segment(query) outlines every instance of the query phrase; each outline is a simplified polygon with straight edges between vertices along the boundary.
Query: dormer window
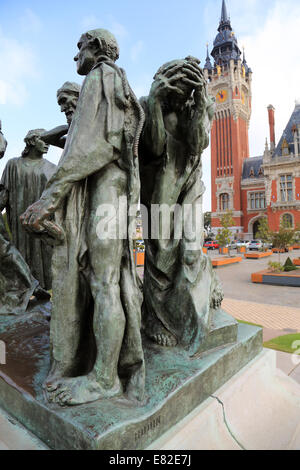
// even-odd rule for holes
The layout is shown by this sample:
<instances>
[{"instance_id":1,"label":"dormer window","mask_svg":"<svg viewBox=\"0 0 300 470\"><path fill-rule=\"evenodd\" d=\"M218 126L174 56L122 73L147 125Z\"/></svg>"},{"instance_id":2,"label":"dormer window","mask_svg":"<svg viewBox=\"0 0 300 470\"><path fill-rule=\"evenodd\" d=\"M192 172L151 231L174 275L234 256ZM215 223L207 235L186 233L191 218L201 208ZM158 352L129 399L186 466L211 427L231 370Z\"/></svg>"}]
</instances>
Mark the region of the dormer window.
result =
<instances>
[{"instance_id":1,"label":"dormer window","mask_svg":"<svg viewBox=\"0 0 300 470\"><path fill-rule=\"evenodd\" d=\"M261 166L258 173L259 176L263 176L264 174L263 168Z\"/></svg>"},{"instance_id":2,"label":"dormer window","mask_svg":"<svg viewBox=\"0 0 300 470\"><path fill-rule=\"evenodd\" d=\"M255 176L253 167L251 167L249 175L250 177L254 177Z\"/></svg>"},{"instance_id":3,"label":"dormer window","mask_svg":"<svg viewBox=\"0 0 300 470\"><path fill-rule=\"evenodd\" d=\"M284 137L281 147L282 151L282 156L286 156L289 155L289 146L287 141Z\"/></svg>"}]
</instances>

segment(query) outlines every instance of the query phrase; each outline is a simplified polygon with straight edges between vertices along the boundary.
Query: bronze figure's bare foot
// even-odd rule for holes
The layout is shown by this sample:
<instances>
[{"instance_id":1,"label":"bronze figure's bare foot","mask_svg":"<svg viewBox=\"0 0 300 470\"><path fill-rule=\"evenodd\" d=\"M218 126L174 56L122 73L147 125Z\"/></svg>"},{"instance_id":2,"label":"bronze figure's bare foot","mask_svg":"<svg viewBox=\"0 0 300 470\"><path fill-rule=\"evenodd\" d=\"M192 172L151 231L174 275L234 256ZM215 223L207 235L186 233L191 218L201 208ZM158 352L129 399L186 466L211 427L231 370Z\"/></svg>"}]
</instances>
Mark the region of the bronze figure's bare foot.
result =
<instances>
[{"instance_id":1,"label":"bronze figure's bare foot","mask_svg":"<svg viewBox=\"0 0 300 470\"><path fill-rule=\"evenodd\" d=\"M224 297L224 293L219 283L214 289L211 296L211 302L210 307L216 310L220 308L221 306L222 301Z\"/></svg>"},{"instance_id":2,"label":"bronze figure's bare foot","mask_svg":"<svg viewBox=\"0 0 300 470\"><path fill-rule=\"evenodd\" d=\"M175 347L177 344L177 340L175 336L171 333L161 324L160 325L156 322L151 323L147 325L146 332L147 336L158 345L166 347Z\"/></svg>"},{"instance_id":3,"label":"bronze figure's bare foot","mask_svg":"<svg viewBox=\"0 0 300 470\"><path fill-rule=\"evenodd\" d=\"M158 334L151 336L151 339L159 345L162 346L169 347L173 347L177 345L177 342L176 337L169 333L158 333Z\"/></svg>"},{"instance_id":4,"label":"bronze figure's bare foot","mask_svg":"<svg viewBox=\"0 0 300 470\"><path fill-rule=\"evenodd\" d=\"M115 385L115 386L108 390L103 389L91 374L86 376L82 376L71 378L65 378L55 382L48 382L45 386L47 397L49 402L58 404L62 406L72 406L92 402L102 398L111 398L115 396L123 394L122 386L118 378Z\"/></svg>"}]
</instances>

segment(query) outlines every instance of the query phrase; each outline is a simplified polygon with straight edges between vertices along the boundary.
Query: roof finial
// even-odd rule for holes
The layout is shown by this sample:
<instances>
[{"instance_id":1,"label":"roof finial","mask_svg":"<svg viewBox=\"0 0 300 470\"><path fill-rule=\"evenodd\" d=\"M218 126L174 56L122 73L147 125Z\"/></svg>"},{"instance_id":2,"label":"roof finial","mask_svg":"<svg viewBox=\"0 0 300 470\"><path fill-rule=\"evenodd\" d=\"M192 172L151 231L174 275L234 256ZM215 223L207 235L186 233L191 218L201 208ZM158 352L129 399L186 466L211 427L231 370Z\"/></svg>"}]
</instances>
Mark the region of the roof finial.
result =
<instances>
[{"instance_id":1,"label":"roof finial","mask_svg":"<svg viewBox=\"0 0 300 470\"><path fill-rule=\"evenodd\" d=\"M268 143L268 139L266 137L265 146L265 150L268 151L269 149Z\"/></svg>"},{"instance_id":2,"label":"roof finial","mask_svg":"<svg viewBox=\"0 0 300 470\"><path fill-rule=\"evenodd\" d=\"M206 63L205 61L204 69L212 70L210 69L212 69L212 65L210 59L208 49L208 41L206 44L207 50Z\"/></svg>"}]
</instances>

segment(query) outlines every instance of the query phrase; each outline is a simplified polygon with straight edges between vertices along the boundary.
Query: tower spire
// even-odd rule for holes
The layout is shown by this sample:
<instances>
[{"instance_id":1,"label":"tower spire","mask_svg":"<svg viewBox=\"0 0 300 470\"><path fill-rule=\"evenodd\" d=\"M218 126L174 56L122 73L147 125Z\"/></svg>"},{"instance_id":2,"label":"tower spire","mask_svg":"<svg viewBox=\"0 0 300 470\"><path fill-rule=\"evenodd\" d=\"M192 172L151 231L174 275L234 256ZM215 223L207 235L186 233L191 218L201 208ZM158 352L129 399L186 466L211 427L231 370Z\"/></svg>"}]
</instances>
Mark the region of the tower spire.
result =
<instances>
[{"instance_id":1,"label":"tower spire","mask_svg":"<svg viewBox=\"0 0 300 470\"><path fill-rule=\"evenodd\" d=\"M221 22L228 22L229 20L228 16L227 11L225 0L223 0L222 3L221 18Z\"/></svg>"},{"instance_id":2,"label":"tower spire","mask_svg":"<svg viewBox=\"0 0 300 470\"><path fill-rule=\"evenodd\" d=\"M218 30L219 32L228 29L231 31L232 31L232 29L229 16L228 17L227 9L226 5L225 0L222 0L221 18Z\"/></svg>"}]
</instances>

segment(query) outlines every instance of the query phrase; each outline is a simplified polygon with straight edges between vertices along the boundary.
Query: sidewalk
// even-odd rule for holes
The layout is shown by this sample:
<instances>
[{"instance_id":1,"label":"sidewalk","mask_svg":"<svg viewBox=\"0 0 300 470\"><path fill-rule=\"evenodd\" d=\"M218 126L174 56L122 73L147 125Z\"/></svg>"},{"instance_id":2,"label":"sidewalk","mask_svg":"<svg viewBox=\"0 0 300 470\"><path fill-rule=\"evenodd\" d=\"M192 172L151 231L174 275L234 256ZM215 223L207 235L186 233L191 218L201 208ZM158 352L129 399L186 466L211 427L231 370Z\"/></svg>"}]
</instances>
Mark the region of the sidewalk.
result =
<instances>
[{"instance_id":1,"label":"sidewalk","mask_svg":"<svg viewBox=\"0 0 300 470\"><path fill-rule=\"evenodd\" d=\"M273 338L287 334L300 332L300 308L295 308L276 305L264 304L225 298L222 303L222 308L236 319L260 325L263 327L263 340L267 341ZM299 361L295 362L292 354L276 351L277 361L277 367L300 384L300 355Z\"/></svg>"},{"instance_id":2,"label":"sidewalk","mask_svg":"<svg viewBox=\"0 0 300 470\"><path fill-rule=\"evenodd\" d=\"M259 303L233 299L225 297L222 303L222 308L231 315L240 320L246 321L260 325L267 329L280 330L284 330L288 333L296 332L300 332L300 308L289 307L278 305L273 305L265 303Z\"/></svg>"}]
</instances>

